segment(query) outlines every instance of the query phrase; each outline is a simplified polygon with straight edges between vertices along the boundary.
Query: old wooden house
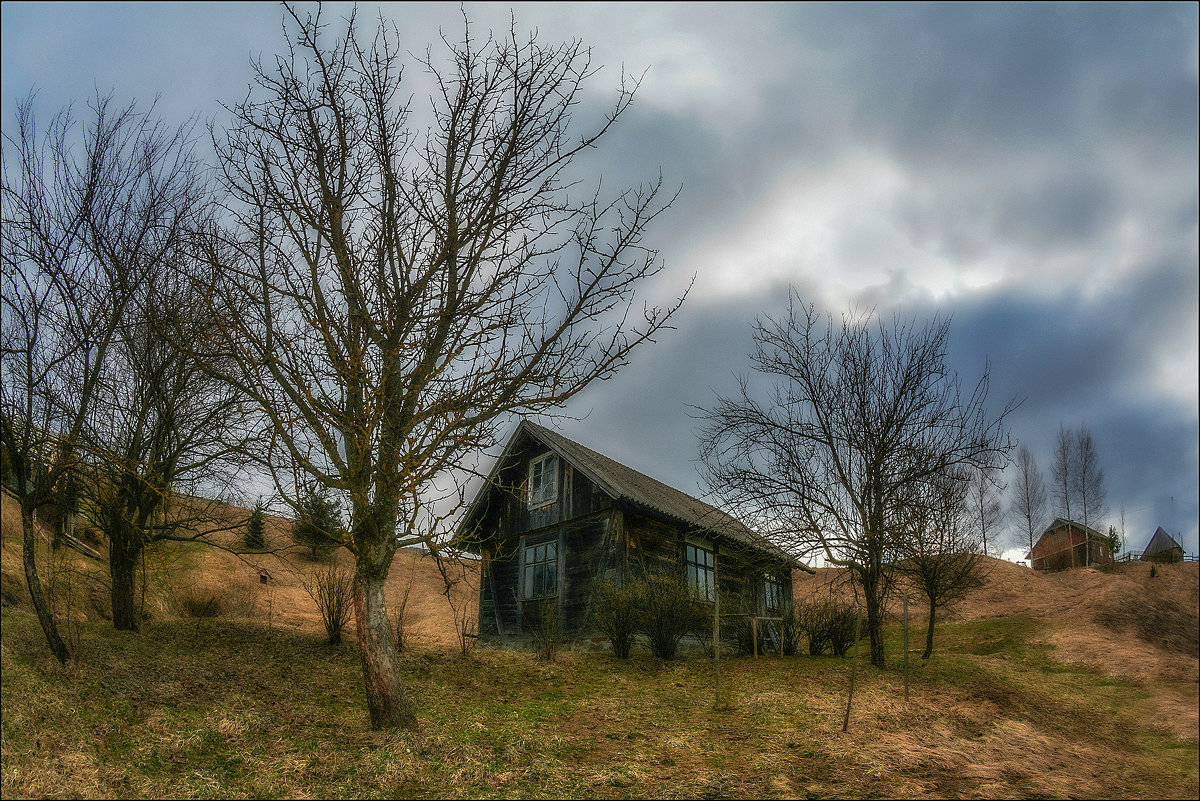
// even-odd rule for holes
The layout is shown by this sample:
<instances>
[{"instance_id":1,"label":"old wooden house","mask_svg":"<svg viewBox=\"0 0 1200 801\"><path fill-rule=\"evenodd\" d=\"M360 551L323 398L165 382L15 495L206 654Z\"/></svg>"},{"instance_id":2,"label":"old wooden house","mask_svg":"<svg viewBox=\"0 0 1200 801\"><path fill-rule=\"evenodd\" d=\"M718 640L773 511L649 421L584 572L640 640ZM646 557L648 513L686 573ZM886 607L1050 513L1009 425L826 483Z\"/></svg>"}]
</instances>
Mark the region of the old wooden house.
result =
<instances>
[{"instance_id":1,"label":"old wooden house","mask_svg":"<svg viewBox=\"0 0 1200 801\"><path fill-rule=\"evenodd\" d=\"M1106 537L1096 530L1077 522L1057 518L1044 532L1026 558L1030 560L1031 567L1036 570L1056 570L1102 564L1113 560Z\"/></svg>"},{"instance_id":2,"label":"old wooden house","mask_svg":"<svg viewBox=\"0 0 1200 801\"><path fill-rule=\"evenodd\" d=\"M506 641L527 636L539 609L548 602L555 605L560 628L568 639L589 636L588 616L598 578L618 582L643 570L674 572L702 599L712 601L719 582L723 602L734 597L748 613L774 617L792 597L791 572L796 563L781 551L763 542L735 518L700 500L615 461L560 434L525 420L520 423L459 525L455 539L467 549L482 556L479 614L480 638Z\"/></svg>"}]
</instances>

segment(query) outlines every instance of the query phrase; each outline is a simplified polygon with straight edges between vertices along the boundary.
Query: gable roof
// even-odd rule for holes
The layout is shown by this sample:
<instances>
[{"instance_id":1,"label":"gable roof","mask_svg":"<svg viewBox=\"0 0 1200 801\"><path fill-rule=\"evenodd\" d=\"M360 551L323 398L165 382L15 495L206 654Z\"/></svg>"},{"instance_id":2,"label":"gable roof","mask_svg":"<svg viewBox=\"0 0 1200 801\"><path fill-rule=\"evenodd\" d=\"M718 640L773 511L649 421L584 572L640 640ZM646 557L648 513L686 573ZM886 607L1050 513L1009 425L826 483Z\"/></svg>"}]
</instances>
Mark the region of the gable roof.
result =
<instances>
[{"instance_id":1,"label":"gable roof","mask_svg":"<svg viewBox=\"0 0 1200 801\"><path fill-rule=\"evenodd\" d=\"M795 558L763 539L732 516L698 499L584 446L556 432L523 419L489 475L487 483L479 492L462 521L469 520L514 448L524 434L544 444L615 500L622 501L656 516L764 551L792 563L798 563Z\"/></svg>"},{"instance_id":2,"label":"gable roof","mask_svg":"<svg viewBox=\"0 0 1200 801\"><path fill-rule=\"evenodd\" d=\"M1094 529L1075 521L1071 521L1063 518L1056 518L1052 524L1043 532L1042 537L1043 537L1061 528L1070 527L1087 534L1089 538L1105 539L1105 535Z\"/></svg>"},{"instance_id":3,"label":"gable roof","mask_svg":"<svg viewBox=\"0 0 1200 801\"><path fill-rule=\"evenodd\" d=\"M1155 554L1162 553L1175 549L1182 551L1182 547L1166 530L1159 526L1154 533L1142 556L1150 556Z\"/></svg>"}]
</instances>

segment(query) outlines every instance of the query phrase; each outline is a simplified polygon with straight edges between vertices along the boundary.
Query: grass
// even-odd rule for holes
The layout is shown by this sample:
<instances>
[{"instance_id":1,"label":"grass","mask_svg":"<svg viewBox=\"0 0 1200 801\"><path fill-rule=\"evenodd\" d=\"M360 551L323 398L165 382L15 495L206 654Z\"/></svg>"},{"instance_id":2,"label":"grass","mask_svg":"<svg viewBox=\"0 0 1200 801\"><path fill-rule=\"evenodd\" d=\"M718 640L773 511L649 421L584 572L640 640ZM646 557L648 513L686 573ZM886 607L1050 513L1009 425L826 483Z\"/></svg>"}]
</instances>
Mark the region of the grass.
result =
<instances>
[{"instance_id":1,"label":"grass","mask_svg":"<svg viewBox=\"0 0 1200 801\"><path fill-rule=\"evenodd\" d=\"M830 657L722 658L723 705L714 707L712 662L700 656L664 663L641 655L622 663L604 654L566 653L546 664L529 654L477 649L469 659L448 650L412 648L402 654L405 676L423 728L417 733L369 731L355 646L329 648L318 635L266 629L252 622L173 620L151 622L137 635L114 632L98 622L81 623L79 662L63 669L48 656L34 617L23 610L2 609L2 783L3 797L371 797L506 798L1079 797L1197 797L1197 742L1169 737L1142 711L1147 689L1054 661L1041 638L1046 621L1007 618L941 626L933 660L912 662L912 702L903 701L903 674L898 664L880 672L862 662L849 734L841 734L849 662ZM889 654L900 653L900 631L888 629Z\"/></svg>"}]
</instances>

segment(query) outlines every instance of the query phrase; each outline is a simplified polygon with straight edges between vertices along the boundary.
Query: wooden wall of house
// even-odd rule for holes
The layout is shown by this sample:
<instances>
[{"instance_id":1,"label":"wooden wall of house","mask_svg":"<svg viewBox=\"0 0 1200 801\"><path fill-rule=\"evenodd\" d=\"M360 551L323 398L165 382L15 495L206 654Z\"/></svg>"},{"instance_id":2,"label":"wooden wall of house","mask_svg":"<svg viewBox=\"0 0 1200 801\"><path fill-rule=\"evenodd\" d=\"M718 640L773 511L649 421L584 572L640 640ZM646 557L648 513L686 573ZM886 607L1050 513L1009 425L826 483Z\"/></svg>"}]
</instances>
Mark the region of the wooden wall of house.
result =
<instances>
[{"instance_id":1,"label":"wooden wall of house","mask_svg":"<svg viewBox=\"0 0 1200 801\"><path fill-rule=\"evenodd\" d=\"M587 630L587 619L592 606L595 587L599 579L617 580L622 575L622 557L621 528L618 513L611 509L590 515L564 525L560 542L564 557L560 574L560 619L564 633L573 634Z\"/></svg>"},{"instance_id":2,"label":"wooden wall of house","mask_svg":"<svg viewBox=\"0 0 1200 801\"><path fill-rule=\"evenodd\" d=\"M522 633L521 568L521 543L558 542L560 596L559 617L564 630L575 630L585 622L592 588L590 577L596 569L611 569L617 557L612 520L615 512L611 499L562 458L558 460L558 494L555 502L537 509L529 510L526 498L529 463L549 450L539 443L530 441L513 451L511 462L497 474L502 485L514 488L509 494L492 489L483 517L482 530L490 532L480 591L480 634L485 637L518 636Z\"/></svg>"},{"instance_id":3,"label":"wooden wall of house","mask_svg":"<svg viewBox=\"0 0 1200 801\"><path fill-rule=\"evenodd\" d=\"M638 513L626 514L631 569L674 570L683 571L684 546L688 538L688 530L683 525L675 525ZM741 597L751 606L757 598L759 580L767 573L781 579L785 597L790 597L792 585L791 569L783 563L726 541L717 544L717 580L724 597ZM699 541L709 540L703 536L696 536Z\"/></svg>"}]
</instances>

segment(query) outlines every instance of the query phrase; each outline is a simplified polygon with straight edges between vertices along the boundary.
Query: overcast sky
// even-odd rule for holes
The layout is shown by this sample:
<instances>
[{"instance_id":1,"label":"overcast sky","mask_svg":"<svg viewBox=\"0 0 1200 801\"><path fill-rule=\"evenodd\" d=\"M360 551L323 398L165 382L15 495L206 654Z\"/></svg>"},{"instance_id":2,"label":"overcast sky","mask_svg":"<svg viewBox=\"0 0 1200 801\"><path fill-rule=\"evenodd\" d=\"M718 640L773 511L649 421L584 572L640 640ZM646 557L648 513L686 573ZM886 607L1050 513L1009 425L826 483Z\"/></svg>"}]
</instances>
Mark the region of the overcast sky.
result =
<instances>
[{"instance_id":1,"label":"overcast sky","mask_svg":"<svg viewBox=\"0 0 1200 801\"><path fill-rule=\"evenodd\" d=\"M746 368L752 318L785 312L789 288L834 315L853 307L925 320L935 313L951 316L951 364L971 384L990 362L994 403L1024 399L1009 421L1012 435L1030 447L1049 480L1051 445L1060 426L1090 426L1101 456L1113 524L1123 504L1129 548L1142 549L1160 524L1197 552L1198 508L1198 32L1196 4L1153 5L565 4L513 5L516 26L551 40L578 38L591 45L599 72L588 100L602 103L622 72L646 75L632 110L584 167L614 186L663 177L683 192L647 236L667 266L650 293L664 300L696 281L676 324L619 375L576 398L564 434L683 490L698 494L696 422L687 409L707 406ZM282 44L280 7L270 4L5 4L1 7L3 127L9 132L16 101L36 86L42 116L101 91L148 103L174 122L193 114L223 122L219 101L237 102L248 88L250 56L272 56ZM421 54L442 28L452 37L462 29L457 4L361 4L360 21L369 25L378 11L398 22L406 49ZM478 30L507 28L508 5L466 3L466 12Z\"/></svg>"}]
</instances>

